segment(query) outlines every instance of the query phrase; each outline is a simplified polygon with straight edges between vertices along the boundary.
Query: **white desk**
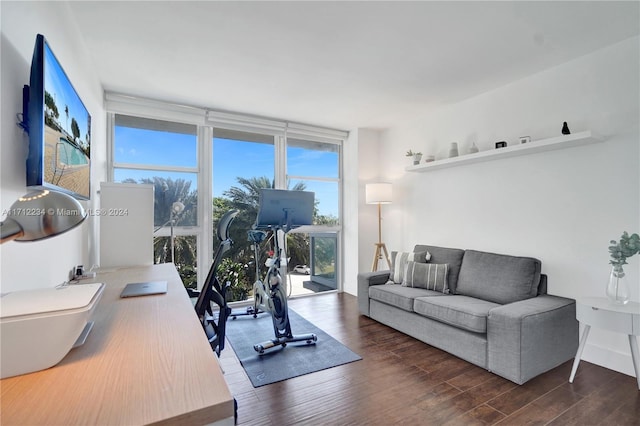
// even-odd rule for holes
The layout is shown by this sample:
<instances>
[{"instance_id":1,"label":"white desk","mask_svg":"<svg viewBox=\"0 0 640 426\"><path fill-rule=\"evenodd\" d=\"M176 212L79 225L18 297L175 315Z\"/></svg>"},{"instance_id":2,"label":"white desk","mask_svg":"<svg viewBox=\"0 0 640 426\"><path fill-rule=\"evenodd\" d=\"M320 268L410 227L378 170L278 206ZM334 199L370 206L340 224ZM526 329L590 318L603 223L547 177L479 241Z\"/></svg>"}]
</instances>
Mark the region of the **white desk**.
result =
<instances>
[{"instance_id":1,"label":"white desk","mask_svg":"<svg viewBox=\"0 0 640 426\"><path fill-rule=\"evenodd\" d=\"M106 283L103 296L92 318L95 324L84 345L71 350L59 364L47 370L0 380L2 424L13 425L65 425L82 424L86 425L183 424L233 424L233 399L227 386L217 359L208 342L173 263L123 269L105 273L99 273L95 281ZM120 299L119 294L126 283L151 280L168 280L168 294Z\"/></svg>"},{"instance_id":2,"label":"white desk","mask_svg":"<svg viewBox=\"0 0 640 426\"><path fill-rule=\"evenodd\" d=\"M624 333L628 335L634 368L639 389L640 389L640 356L638 352L638 345L636 336L640 335L640 303L630 302L625 305L616 305L612 303L606 298L600 298L593 297L578 299L576 305L576 319L584 325L584 329L573 365L569 381L571 383L573 382L591 326L611 331Z\"/></svg>"}]
</instances>

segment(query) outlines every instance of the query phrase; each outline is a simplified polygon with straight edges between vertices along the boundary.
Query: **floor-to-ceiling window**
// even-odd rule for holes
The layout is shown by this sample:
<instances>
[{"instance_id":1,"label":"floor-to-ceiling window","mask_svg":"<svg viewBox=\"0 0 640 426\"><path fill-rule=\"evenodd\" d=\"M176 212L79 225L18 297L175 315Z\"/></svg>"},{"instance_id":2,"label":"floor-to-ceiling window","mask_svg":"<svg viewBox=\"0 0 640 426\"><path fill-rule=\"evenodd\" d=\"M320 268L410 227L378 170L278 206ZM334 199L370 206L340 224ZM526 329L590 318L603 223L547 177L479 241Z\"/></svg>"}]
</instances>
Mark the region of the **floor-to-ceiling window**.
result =
<instances>
[{"instance_id":1,"label":"floor-to-ceiling window","mask_svg":"<svg viewBox=\"0 0 640 426\"><path fill-rule=\"evenodd\" d=\"M240 211L230 228L230 234L234 243L222 262L220 279L231 282L229 301L240 301L251 297L253 283L256 279L254 252L252 245L247 239L247 232L252 226L256 218L260 188L275 188L275 179L276 137L272 135L214 128L212 142L212 172L213 206L212 214L215 231L219 219L227 210L236 209ZM220 242L215 235L213 239L214 250Z\"/></svg>"},{"instance_id":2,"label":"floor-to-ceiling window","mask_svg":"<svg viewBox=\"0 0 640 426\"><path fill-rule=\"evenodd\" d=\"M247 232L255 222L261 188L268 188L310 191L314 193L315 201L313 225L302 232L290 232L286 239L287 287L290 295L299 295L337 289L341 194L340 163L341 141L293 135L278 131L257 133L214 127L212 140L213 188L213 207L214 229L218 219L228 210L235 209L240 211L230 230L234 245L223 262L223 279L231 281L231 299L235 301L251 297L253 282L265 272L263 266L269 250L269 239L259 247L257 260L253 244L247 239ZM319 232L323 235L318 238L311 237Z\"/></svg>"},{"instance_id":3,"label":"floor-to-ceiling window","mask_svg":"<svg viewBox=\"0 0 640 426\"><path fill-rule=\"evenodd\" d=\"M197 126L188 124L116 114L113 117L112 173L114 182L149 184L154 185L154 263L174 262L186 287L193 288L197 287L197 245L199 233L198 224L198 189ZM171 240L172 226L175 237Z\"/></svg>"},{"instance_id":4,"label":"floor-to-ceiling window","mask_svg":"<svg viewBox=\"0 0 640 426\"><path fill-rule=\"evenodd\" d=\"M174 261L186 286L200 288L207 274L218 240L215 230L219 218L232 207L241 211L231 226L231 236L234 241L233 249L223 257L223 281L232 281L231 300L243 300L250 297L258 263L261 275L269 247L261 247L260 258L256 260L247 232L255 221L261 188L312 190L315 195L314 225L301 232L291 233L286 238L289 293L298 295L338 287L340 273L341 179L341 151L346 132L228 113L222 113L107 93L107 105L110 136L109 159L109 179L115 182L148 183L155 187L155 210L154 263ZM318 287L319 282L325 283L331 281L330 286Z\"/></svg>"},{"instance_id":5,"label":"floor-to-ceiling window","mask_svg":"<svg viewBox=\"0 0 640 426\"><path fill-rule=\"evenodd\" d=\"M302 293L319 292L338 289L338 245L340 226L341 185L340 164L341 143L317 139L308 136L303 138L291 137L286 138L287 178L288 186L301 186L315 194L314 227L302 234L294 234L299 246L307 248L308 258L305 263L309 272L309 279L302 279ZM294 267L290 274L290 282L294 286L294 280L301 281Z\"/></svg>"}]
</instances>

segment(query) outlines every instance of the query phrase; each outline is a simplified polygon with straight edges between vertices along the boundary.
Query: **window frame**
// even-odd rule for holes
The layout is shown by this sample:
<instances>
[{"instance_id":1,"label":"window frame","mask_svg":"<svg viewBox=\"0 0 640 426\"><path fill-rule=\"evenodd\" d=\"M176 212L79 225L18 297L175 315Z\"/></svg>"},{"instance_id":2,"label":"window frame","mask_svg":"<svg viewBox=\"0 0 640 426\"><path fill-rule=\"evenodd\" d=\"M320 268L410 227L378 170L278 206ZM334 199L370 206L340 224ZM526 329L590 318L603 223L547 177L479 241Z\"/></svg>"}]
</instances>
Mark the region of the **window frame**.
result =
<instances>
[{"instance_id":1,"label":"window frame","mask_svg":"<svg viewBox=\"0 0 640 426\"><path fill-rule=\"evenodd\" d=\"M197 184L196 225L178 225L173 228L174 236L193 236L196 240L196 253L197 265L210 265L205 259L210 259L213 255L212 249L207 249L206 238L202 238L211 227L206 225L202 196L207 189L201 186L204 182L202 175L203 166L201 162L202 154L202 139L203 127L197 123L175 120L170 117L149 116L145 114L138 114L130 112L120 112L115 109L107 111L107 133L108 141L107 145L108 182L114 182L116 169L151 171L160 172L179 172L195 174ZM166 121L182 125L195 126L196 148L196 165L191 167L149 164L124 163L115 161L115 132L117 115L125 115L135 119L136 118ZM153 237L171 237L171 228L165 224L154 232ZM201 272L201 268L197 268L197 284L203 282L206 275Z\"/></svg>"},{"instance_id":2,"label":"window frame","mask_svg":"<svg viewBox=\"0 0 640 426\"><path fill-rule=\"evenodd\" d=\"M305 140L312 142L317 142L331 144L337 146L338 160L338 175L336 178L315 176L293 175L289 175L286 169L288 164L287 157L287 145L284 146L284 162L285 168L284 189L288 180L303 180L321 182L330 182L337 183L338 189L338 226L313 225L309 227L311 233L320 233L328 230L333 231L341 231L343 220L343 169L343 145L344 141L338 141L316 136L305 135L301 135L294 133L289 133L284 138L292 137L290 139Z\"/></svg>"},{"instance_id":3,"label":"window frame","mask_svg":"<svg viewBox=\"0 0 640 426\"><path fill-rule=\"evenodd\" d=\"M213 215L211 199L213 198L213 146L214 128L269 135L274 136L275 158L275 184L277 189L286 189L288 179L298 179L336 182L338 186L338 226L314 225L308 228L310 233L336 232L338 240L337 246L339 266L337 273L338 291L342 291L343 252L342 226L344 219L343 205L344 145L349 133L344 131L243 114L211 110L106 92L105 101L107 116L107 180L113 183L115 168L126 169L197 173L197 226L174 226L175 235L195 235L197 240L197 260L199 267L197 273L198 287L203 283L212 261L213 253L211 238L215 238L212 221ZM197 163L195 167L143 165L114 162L115 114L155 120L160 120L197 126L196 137ZM287 141L288 137L316 142L330 143L338 146L338 178L330 178L311 176L287 176ZM169 229L161 229L154 236L169 236Z\"/></svg>"}]
</instances>

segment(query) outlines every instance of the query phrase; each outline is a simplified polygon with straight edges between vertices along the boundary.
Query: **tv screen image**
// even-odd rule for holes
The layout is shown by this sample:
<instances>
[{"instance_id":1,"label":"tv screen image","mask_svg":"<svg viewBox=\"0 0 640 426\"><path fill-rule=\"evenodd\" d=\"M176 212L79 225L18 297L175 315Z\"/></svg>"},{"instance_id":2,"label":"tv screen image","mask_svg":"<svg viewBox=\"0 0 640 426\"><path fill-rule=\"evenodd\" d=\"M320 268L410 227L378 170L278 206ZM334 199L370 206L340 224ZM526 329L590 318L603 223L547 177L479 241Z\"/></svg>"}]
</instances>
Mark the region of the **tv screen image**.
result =
<instances>
[{"instance_id":1,"label":"tv screen image","mask_svg":"<svg viewBox=\"0 0 640 426\"><path fill-rule=\"evenodd\" d=\"M255 224L255 229L261 229L279 227L284 227L285 232L300 226L312 224L314 207L315 193L308 191L284 190L264 188L260 190L259 209Z\"/></svg>"},{"instance_id":2,"label":"tv screen image","mask_svg":"<svg viewBox=\"0 0 640 426\"><path fill-rule=\"evenodd\" d=\"M91 116L44 37L39 34L36 38L30 78L28 114L29 146L29 153L27 161L27 186L59 190L80 199L90 199L90 174Z\"/></svg>"}]
</instances>

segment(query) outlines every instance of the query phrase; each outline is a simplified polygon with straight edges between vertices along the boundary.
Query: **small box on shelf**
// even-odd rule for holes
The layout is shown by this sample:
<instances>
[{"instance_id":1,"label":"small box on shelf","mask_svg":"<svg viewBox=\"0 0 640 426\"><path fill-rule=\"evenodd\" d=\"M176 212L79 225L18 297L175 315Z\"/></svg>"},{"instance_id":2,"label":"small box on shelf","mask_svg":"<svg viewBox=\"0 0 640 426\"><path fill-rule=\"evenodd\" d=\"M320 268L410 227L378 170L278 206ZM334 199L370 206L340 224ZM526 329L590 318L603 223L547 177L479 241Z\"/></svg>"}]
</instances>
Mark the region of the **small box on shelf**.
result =
<instances>
[{"instance_id":1,"label":"small box on shelf","mask_svg":"<svg viewBox=\"0 0 640 426\"><path fill-rule=\"evenodd\" d=\"M465 165L481 162L523 155L574 147L591 144L599 142L603 142L603 139L593 135L591 131L582 131L584 132L575 133L524 143L504 147L499 149L491 149L468 155L443 159L411 166L405 168L406 171L413 172L424 172L437 170L443 168Z\"/></svg>"}]
</instances>

